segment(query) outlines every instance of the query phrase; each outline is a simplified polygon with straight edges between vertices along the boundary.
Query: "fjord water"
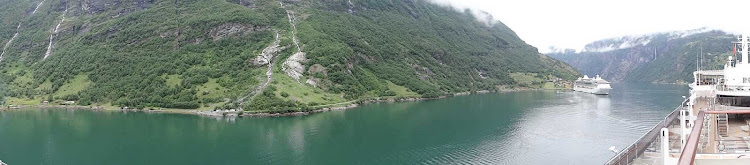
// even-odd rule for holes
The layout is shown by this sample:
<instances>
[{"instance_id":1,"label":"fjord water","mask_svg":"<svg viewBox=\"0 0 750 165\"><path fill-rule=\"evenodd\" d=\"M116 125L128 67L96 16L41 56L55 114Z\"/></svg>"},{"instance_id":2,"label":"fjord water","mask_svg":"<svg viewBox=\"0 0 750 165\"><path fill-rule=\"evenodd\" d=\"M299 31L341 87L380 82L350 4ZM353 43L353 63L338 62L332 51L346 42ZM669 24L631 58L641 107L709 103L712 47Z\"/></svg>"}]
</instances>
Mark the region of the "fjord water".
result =
<instances>
[{"instance_id":1,"label":"fjord water","mask_svg":"<svg viewBox=\"0 0 750 165\"><path fill-rule=\"evenodd\" d=\"M61 109L0 111L0 160L12 165L47 164L97 165L104 164L601 164L614 154L606 149L613 145L622 148L633 142L681 102L681 96L688 94L686 85L630 84L613 84L614 89L609 97L566 91L531 91L469 95L429 101L375 104L344 111L336 111L296 117L218 119L188 115L106 112Z\"/></svg>"}]
</instances>

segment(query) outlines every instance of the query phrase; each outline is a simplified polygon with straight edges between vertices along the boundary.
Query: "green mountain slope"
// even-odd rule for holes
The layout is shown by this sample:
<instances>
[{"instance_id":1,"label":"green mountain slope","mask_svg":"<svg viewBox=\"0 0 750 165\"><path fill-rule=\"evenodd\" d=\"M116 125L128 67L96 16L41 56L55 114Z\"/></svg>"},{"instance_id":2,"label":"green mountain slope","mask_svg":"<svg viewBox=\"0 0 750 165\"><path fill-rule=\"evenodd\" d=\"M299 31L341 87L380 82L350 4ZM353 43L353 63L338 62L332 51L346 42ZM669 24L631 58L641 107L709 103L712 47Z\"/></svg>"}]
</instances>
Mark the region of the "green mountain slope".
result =
<instances>
[{"instance_id":1,"label":"green mountain slope","mask_svg":"<svg viewBox=\"0 0 750 165\"><path fill-rule=\"evenodd\" d=\"M213 0L168 1L164 0L114 0L76 1L48 0L40 1L0 0L1 4L13 4L0 7L0 42L9 43L19 22L18 34L8 46L0 66L0 80L7 85L4 90L9 98L9 104L32 104L47 100L55 102L74 100L80 105L99 105L193 109L224 108L241 108L248 111L299 111L358 100L386 97L434 97L459 92L496 89L500 86L513 86L518 84L510 75L514 73L535 73L539 75L572 79L578 74L568 65L538 53L537 49L524 43L514 32L501 23L488 24L480 22L469 12L460 12L419 0L331 1ZM38 12L32 12L39 5Z\"/></svg>"},{"instance_id":2,"label":"green mountain slope","mask_svg":"<svg viewBox=\"0 0 750 165\"><path fill-rule=\"evenodd\" d=\"M582 73L590 76L598 74L609 80L619 82L675 83L690 83L693 78L692 74L696 69L699 55L703 53L702 69L721 69L728 56L732 54L731 42L736 41L736 36L720 31L706 31L701 33L687 32L682 32L663 33L632 38L628 37L617 39L599 41L591 44L587 47L595 50L598 44L608 46L622 44L622 40L641 41L649 41L645 44L640 44L621 49L601 51L586 51L577 53L569 51L565 53L550 53L549 56L569 63Z\"/></svg>"}]
</instances>

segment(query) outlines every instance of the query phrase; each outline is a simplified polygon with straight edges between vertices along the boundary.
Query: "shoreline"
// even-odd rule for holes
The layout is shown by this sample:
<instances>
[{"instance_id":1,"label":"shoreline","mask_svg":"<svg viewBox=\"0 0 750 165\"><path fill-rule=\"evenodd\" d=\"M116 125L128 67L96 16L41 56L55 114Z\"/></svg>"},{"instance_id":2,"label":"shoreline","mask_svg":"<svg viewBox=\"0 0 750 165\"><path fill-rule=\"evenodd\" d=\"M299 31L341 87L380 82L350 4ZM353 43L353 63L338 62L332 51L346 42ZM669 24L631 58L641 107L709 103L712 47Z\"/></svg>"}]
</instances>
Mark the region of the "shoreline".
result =
<instances>
[{"instance_id":1,"label":"shoreline","mask_svg":"<svg viewBox=\"0 0 750 165\"><path fill-rule=\"evenodd\" d=\"M463 92L446 95L435 98L417 98L413 97L399 98L378 98L360 101L356 100L352 101L333 104L338 106L324 107L308 111L292 112L249 112L224 110L220 111L208 110L182 109L152 110L144 109L140 110L132 109L107 109L103 106L91 106L69 105L32 105L6 106L0 107L0 111L14 111L34 108L45 109L51 109L58 108L78 110L103 111L120 112L137 112L152 113L175 114L181 114L225 118L248 117L278 117L303 116L332 111L341 111L376 103L388 103L409 102L444 99L451 97L462 96L476 94L501 93L505 93L527 91L556 90L571 90L567 88L541 89L523 88L515 88L517 89L489 90L485 90L469 92Z\"/></svg>"}]
</instances>

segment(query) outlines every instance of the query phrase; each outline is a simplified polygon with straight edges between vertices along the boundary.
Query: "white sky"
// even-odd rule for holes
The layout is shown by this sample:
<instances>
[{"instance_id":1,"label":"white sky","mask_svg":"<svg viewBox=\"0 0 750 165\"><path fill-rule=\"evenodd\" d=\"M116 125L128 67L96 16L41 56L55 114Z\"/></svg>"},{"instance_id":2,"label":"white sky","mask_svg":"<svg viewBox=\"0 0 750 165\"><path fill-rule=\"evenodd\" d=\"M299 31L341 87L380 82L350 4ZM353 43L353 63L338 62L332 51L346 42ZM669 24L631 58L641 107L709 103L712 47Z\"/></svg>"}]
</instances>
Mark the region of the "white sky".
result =
<instances>
[{"instance_id":1,"label":"white sky","mask_svg":"<svg viewBox=\"0 0 750 165\"><path fill-rule=\"evenodd\" d=\"M526 42L538 48L542 52L547 52L549 46L564 48L582 49L586 44L597 40L615 37L695 29L703 27L722 30L734 33L750 32L750 14L746 14L744 23L739 21L738 13L746 13L750 5L750 1L746 0L432 0L439 3L450 4L458 8L469 8L488 12L515 31Z\"/></svg>"}]
</instances>

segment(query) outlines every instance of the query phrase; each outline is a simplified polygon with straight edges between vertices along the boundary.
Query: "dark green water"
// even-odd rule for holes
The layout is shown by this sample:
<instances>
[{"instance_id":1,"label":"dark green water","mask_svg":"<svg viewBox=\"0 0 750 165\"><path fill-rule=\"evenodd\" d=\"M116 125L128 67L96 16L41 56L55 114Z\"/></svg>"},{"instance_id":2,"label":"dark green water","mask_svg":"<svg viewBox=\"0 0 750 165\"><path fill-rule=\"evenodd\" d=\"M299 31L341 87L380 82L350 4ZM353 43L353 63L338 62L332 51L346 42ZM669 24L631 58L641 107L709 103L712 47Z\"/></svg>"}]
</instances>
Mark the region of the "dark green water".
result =
<instances>
[{"instance_id":1,"label":"dark green water","mask_svg":"<svg viewBox=\"0 0 750 165\"><path fill-rule=\"evenodd\" d=\"M66 165L143 164L161 165L166 164L601 164L613 155L607 148L614 145L621 149L633 142L681 102L681 96L687 94L687 86L643 84L612 84L615 89L610 96L597 96L574 92L536 91L471 95L431 101L375 104L345 111L329 112L300 117L220 119L186 115L77 111L60 109L50 110L29 110L0 112L0 160L12 165L60 164Z\"/></svg>"}]
</instances>

